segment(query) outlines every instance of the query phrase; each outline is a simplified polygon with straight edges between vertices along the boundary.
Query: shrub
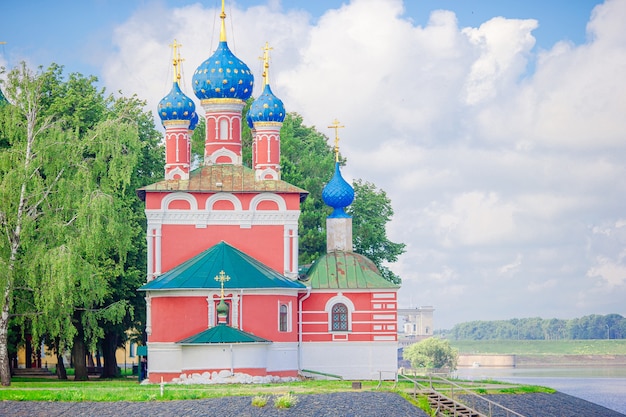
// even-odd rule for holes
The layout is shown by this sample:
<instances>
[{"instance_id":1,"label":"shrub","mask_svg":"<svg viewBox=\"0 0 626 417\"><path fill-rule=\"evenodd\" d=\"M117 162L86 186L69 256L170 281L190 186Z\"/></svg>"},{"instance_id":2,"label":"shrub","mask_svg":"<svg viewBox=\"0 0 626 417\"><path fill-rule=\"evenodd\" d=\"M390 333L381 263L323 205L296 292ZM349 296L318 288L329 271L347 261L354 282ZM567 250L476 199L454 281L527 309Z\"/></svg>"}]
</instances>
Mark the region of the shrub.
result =
<instances>
[{"instance_id":1,"label":"shrub","mask_svg":"<svg viewBox=\"0 0 626 417\"><path fill-rule=\"evenodd\" d=\"M291 393L287 393L277 398L274 402L275 407L283 409L290 408L296 405L297 401L297 397Z\"/></svg>"},{"instance_id":2,"label":"shrub","mask_svg":"<svg viewBox=\"0 0 626 417\"><path fill-rule=\"evenodd\" d=\"M256 407L263 407L267 405L268 400L268 396L262 395L258 395L252 398L252 405Z\"/></svg>"}]
</instances>

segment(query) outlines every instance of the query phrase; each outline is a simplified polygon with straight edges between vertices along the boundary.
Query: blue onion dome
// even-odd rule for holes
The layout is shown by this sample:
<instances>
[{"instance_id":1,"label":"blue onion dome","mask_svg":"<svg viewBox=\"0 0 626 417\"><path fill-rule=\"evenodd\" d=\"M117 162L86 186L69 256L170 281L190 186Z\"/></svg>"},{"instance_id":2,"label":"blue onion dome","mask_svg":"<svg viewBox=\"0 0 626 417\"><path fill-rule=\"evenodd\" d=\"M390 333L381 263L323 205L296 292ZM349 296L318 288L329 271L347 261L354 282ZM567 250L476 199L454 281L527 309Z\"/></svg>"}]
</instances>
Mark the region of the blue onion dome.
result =
<instances>
[{"instance_id":1,"label":"blue onion dome","mask_svg":"<svg viewBox=\"0 0 626 417\"><path fill-rule=\"evenodd\" d=\"M246 116L246 120L247 124L250 129L254 129L253 119L252 121L252 119L250 110L249 110Z\"/></svg>"},{"instance_id":2,"label":"blue onion dome","mask_svg":"<svg viewBox=\"0 0 626 417\"><path fill-rule=\"evenodd\" d=\"M199 118L198 113L194 111L191 119L190 122L188 129L194 131L197 126L199 122Z\"/></svg>"},{"instance_id":3,"label":"blue onion dome","mask_svg":"<svg viewBox=\"0 0 626 417\"><path fill-rule=\"evenodd\" d=\"M283 122L285 117L285 109L282 101L277 97L272 92L269 84L266 84L262 93L251 105L249 113L253 122Z\"/></svg>"},{"instance_id":4,"label":"blue onion dome","mask_svg":"<svg viewBox=\"0 0 626 417\"><path fill-rule=\"evenodd\" d=\"M158 112L159 116L164 123L171 120L187 120L191 121L195 112L195 105L193 101L181 91L178 82L174 82L172 89L169 94L164 97L159 103L158 108Z\"/></svg>"},{"instance_id":5,"label":"blue onion dome","mask_svg":"<svg viewBox=\"0 0 626 417\"><path fill-rule=\"evenodd\" d=\"M322 192L322 198L325 204L333 208L333 213L328 217L333 218L346 218L351 217L345 213L344 208L350 205L354 199L354 190L350 184L342 177L339 166L339 162L335 162L335 172L331 180L327 183Z\"/></svg>"},{"instance_id":6,"label":"blue onion dome","mask_svg":"<svg viewBox=\"0 0 626 417\"><path fill-rule=\"evenodd\" d=\"M221 41L215 53L201 64L197 69L192 78L192 83L195 95L200 99L228 98L246 100L251 96L254 82L254 77L247 65L233 54L228 47L226 41Z\"/></svg>"}]
</instances>

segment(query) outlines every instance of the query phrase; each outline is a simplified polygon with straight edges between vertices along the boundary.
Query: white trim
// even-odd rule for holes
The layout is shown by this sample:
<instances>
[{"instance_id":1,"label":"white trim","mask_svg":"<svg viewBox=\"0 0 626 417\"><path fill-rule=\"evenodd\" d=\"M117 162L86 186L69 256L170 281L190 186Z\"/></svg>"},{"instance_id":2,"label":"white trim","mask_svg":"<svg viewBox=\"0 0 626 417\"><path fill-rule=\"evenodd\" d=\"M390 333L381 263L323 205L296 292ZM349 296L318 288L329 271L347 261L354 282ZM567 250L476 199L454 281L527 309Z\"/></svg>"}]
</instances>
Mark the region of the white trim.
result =
<instances>
[{"instance_id":1,"label":"white trim","mask_svg":"<svg viewBox=\"0 0 626 417\"><path fill-rule=\"evenodd\" d=\"M280 179L279 174L277 169L278 163L273 165L277 168L272 168L268 167L263 169L255 169L255 178L257 181L268 180L278 180ZM270 178L267 178L268 174Z\"/></svg>"},{"instance_id":2,"label":"white trim","mask_svg":"<svg viewBox=\"0 0 626 417\"><path fill-rule=\"evenodd\" d=\"M247 288L243 289L237 288L227 288L225 291L225 298L228 299L235 295L236 292L244 291L240 296L243 297L247 295L283 296L290 297L296 297L300 292L304 292L307 288L259 288L253 289ZM152 298L173 297L212 297L216 295L219 297L221 291L213 289L206 289L167 290L151 290L147 291Z\"/></svg>"},{"instance_id":3,"label":"white trim","mask_svg":"<svg viewBox=\"0 0 626 417\"><path fill-rule=\"evenodd\" d=\"M189 179L189 173L180 168L181 163L177 163L173 164L170 164L165 167L166 172L165 177L166 180L170 180L175 179L175 175L179 175L180 179L185 180ZM170 170L167 169L171 167L171 166L175 166L175 168ZM188 164L183 164L181 165L186 165L188 169Z\"/></svg>"},{"instance_id":4,"label":"white trim","mask_svg":"<svg viewBox=\"0 0 626 417\"><path fill-rule=\"evenodd\" d=\"M191 194L183 192L175 192L167 194L162 200L161 203L161 210L182 210L180 209L168 209L169 204L174 201L181 200L188 202L190 205L190 209L185 211L198 210L197 199Z\"/></svg>"},{"instance_id":5,"label":"white trim","mask_svg":"<svg viewBox=\"0 0 626 417\"><path fill-rule=\"evenodd\" d=\"M272 193L264 192L254 196L250 201L249 210L257 212L272 211L276 210L257 210L257 208L261 202L268 201L274 202L279 206L277 211L282 212L286 212L287 210L286 202L282 196Z\"/></svg>"},{"instance_id":6,"label":"white trim","mask_svg":"<svg viewBox=\"0 0 626 417\"><path fill-rule=\"evenodd\" d=\"M207 155L205 153L204 165L212 165L216 164L217 159L224 156L230 159L229 163L235 165L241 165L241 156L234 152L223 147ZM241 147L241 143L233 143L228 145Z\"/></svg>"},{"instance_id":7,"label":"white trim","mask_svg":"<svg viewBox=\"0 0 626 417\"><path fill-rule=\"evenodd\" d=\"M215 315L215 306L213 300L215 299L210 295L208 295L206 299L207 301L207 312L208 324L208 328L210 328L214 327L216 322Z\"/></svg>"},{"instance_id":8,"label":"white trim","mask_svg":"<svg viewBox=\"0 0 626 417\"><path fill-rule=\"evenodd\" d=\"M297 227L300 210L288 210L283 212L262 210L257 212L245 211L236 211L218 210L212 211L200 210L196 211L186 210L154 210L150 209L145 211L148 222L148 226L165 224L172 225L194 225L197 227L205 227L209 225L239 225L245 227L244 225L279 225Z\"/></svg>"},{"instance_id":9,"label":"white trim","mask_svg":"<svg viewBox=\"0 0 626 417\"><path fill-rule=\"evenodd\" d=\"M151 321L152 323L151 314L151 295L147 294L145 298L146 304L146 333L149 337L151 334Z\"/></svg>"},{"instance_id":10,"label":"white trim","mask_svg":"<svg viewBox=\"0 0 626 417\"><path fill-rule=\"evenodd\" d=\"M332 331L332 308L334 304L341 303L347 306L348 312L348 332L352 332L352 316L355 310L354 304L352 302L349 298L345 297L342 293L338 293L335 297L330 298L327 302L325 306L325 311L327 312L328 322L328 333L343 333L340 331Z\"/></svg>"},{"instance_id":11,"label":"white trim","mask_svg":"<svg viewBox=\"0 0 626 417\"><path fill-rule=\"evenodd\" d=\"M220 201L227 201L232 203L234 207L235 212L239 212L243 211L242 204L240 200L237 197L230 193L222 192L218 192L207 199L205 205L204 210L209 211L213 211L214 204ZM226 211L232 211L234 210L214 210L219 212Z\"/></svg>"},{"instance_id":12,"label":"white trim","mask_svg":"<svg viewBox=\"0 0 626 417\"><path fill-rule=\"evenodd\" d=\"M394 336L383 336L375 335L373 338L374 341L394 341L396 340Z\"/></svg>"},{"instance_id":13,"label":"white trim","mask_svg":"<svg viewBox=\"0 0 626 417\"><path fill-rule=\"evenodd\" d=\"M395 293L373 293L372 296L372 298L376 299L387 298L391 298L395 299Z\"/></svg>"}]
</instances>

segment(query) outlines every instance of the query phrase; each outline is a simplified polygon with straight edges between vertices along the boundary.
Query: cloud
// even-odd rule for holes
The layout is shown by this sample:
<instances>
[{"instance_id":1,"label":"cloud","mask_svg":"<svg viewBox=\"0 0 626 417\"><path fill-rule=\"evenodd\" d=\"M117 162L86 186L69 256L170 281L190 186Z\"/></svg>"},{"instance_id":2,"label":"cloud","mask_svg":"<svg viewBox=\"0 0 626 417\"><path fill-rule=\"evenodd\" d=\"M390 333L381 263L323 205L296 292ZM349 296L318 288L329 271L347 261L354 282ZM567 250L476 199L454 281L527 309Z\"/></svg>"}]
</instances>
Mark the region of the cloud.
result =
<instances>
[{"instance_id":1,"label":"cloud","mask_svg":"<svg viewBox=\"0 0 626 417\"><path fill-rule=\"evenodd\" d=\"M591 278L596 278L600 280L602 285L603 284L610 288L626 284L626 266L623 262L626 255L626 251L623 251L617 260L601 256L596 257L594 266L587 271L587 276Z\"/></svg>"},{"instance_id":2,"label":"cloud","mask_svg":"<svg viewBox=\"0 0 626 417\"><path fill-rule=\"evenodd\" d=\"M587 25L588 41L579 45L563 41L546 50L537 50L533 33L542 21L494 17L475 27L460 28L453 11L434 10L425 25L417 25L405 15L401 0L353 0L323 14L315 23L304 11L282 11L279 2L243 10L235 6L227 12L228 43L235 54L249 65L259 80L261 48L267 40L273 48L270 72L273 91L282 99L288 110L302 114L306 123L329 135L326 126L337 117L346 128L341 130L341 153L349 159L345 175L373 182L390 196L396 213L387 233L392 240L407 243L407 253L392 267L404 280L399 304L434 305L436 328L475 318L507 318L533 315L571 317L614 309L621 314L626 293L623 250L626 241L623 197L626 193L626 76L625 1L609 0L595 8ZM176 38L183 46L185 91L191 96L190 78L196 67L210 55L217 45L216 11L198 4L169 10L162 7L143 8L114 31L116 51L107 58L103 77L107 85L147 98L151 109L171 89L170 43Z\"/></svg>"}]
</instances>

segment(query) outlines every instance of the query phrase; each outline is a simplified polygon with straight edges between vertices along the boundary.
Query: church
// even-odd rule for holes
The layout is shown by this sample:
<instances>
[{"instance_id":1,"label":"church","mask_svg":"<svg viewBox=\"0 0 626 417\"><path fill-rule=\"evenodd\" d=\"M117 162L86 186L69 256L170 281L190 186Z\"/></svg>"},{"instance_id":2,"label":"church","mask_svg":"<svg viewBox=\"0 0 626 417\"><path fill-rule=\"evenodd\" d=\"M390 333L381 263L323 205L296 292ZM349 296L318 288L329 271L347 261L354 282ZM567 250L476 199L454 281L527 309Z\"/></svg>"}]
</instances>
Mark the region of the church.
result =
<instances>
[{"instance_id":1,"label":"church","mask_svg":"<svg viewBox=\"0 0 626 417\"><path fill-rule=\"evenodd\" d=\"M171 381L184 375L223 372L253 376L310 377L334 376L346 379L378 379L382 372L385 379L392 378L397 368L397 295L399 287L383 278L372 261L352 251L352 219L344 210L354 200L354 190L342 177L339 164L337 138L335 142L335 172L328 172L329 180L323 191L322 200L334 210L327 220L327 251L305 273L298 273L298 224L300 205L308 196L307 191L280 179L280 130L286 113L283 103L271 90L269 80L269 47L265 46L262 94L253 101L244 121L243 108L253 92L254 77L248 66L232 53L227 44L224 5L222 0L220 40L215 52L195 70L191 85L205 115L199 115L194 102L180 88L180 56L174 43L174 79L171 91L159 102L158 113L165 129L165 180L137 189L138 196L144 201L147 220L147 282L139 290L145 293L149 382ZM192 170L191 135L200 117L205 117L206 136L203 165ZM253 139L253 167L242 164L242 128L244 122L251 128Z\"/></svg>"}]
</instances>

